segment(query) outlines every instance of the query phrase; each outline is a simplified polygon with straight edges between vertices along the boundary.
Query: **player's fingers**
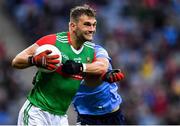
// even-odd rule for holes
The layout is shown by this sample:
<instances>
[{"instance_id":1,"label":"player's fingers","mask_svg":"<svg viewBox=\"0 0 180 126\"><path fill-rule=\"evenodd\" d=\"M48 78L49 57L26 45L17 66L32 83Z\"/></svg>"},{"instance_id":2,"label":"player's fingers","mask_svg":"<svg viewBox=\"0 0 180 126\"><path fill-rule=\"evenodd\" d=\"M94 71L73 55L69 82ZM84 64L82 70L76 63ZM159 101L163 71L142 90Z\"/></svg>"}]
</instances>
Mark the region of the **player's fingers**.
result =
<instances>
[{"instance_id":1,"label":"player's fingers","mask_svg":"<svg viewBox=\"0 0 180 126\"><path fill-rule=\"evenodd\" d=\"M57 64L61 61L57 60L48 60L47 63L52 64Z\"/></svg>"},{"instance_id":2,"label":"player's fingers","mask_svg":"<svg viewBox=\"0 0 180 126\"><path fill-rule=\"evenodd\" d=\"M48 54L47 55L53 52L50 50L45 50L44 52L46 53L44 54Z\"/></svg>"},{"instance_id":3,"label":"player's fingers","mask_svg":"<svg viewBox=\"0 0 180 126\"><path fill-rule=\"evenodd\" d=\"M39 60L41 61L37 60L37 64L39 65L40 63L44 68L46 66L47 62L46 57L44 56Z\"/></svg>"},{"instance_id":4,"label":"player's fingers","mask_svg":"<svg viewBox=\"0 0 180 126\"><path fill-rule=\"evenodd\" d=\"M54 70L58 67L52 64L49 64L45 67L49 70Z\"/></svg>"},{"instance_id":5,"label":"player's fingers","mask_svg":"<svg viewBox=\"0 0 180 126\"><path fill-rule=\"evenodd\" d=\"M116 75L117 79L116 81L119 81L123 79L124 77L125 76L121 73L117 73Z\"/></svg>"},{"instance_id":6,"label":"player's fingers","mask_svg":"<svg viewBox=\"0 0 180 126\"><path fill-rule=\"evenodd\" d=\"M110 83L114 82L114 80L113 76L111 76L110 75L109 80Z\"/></svg>"},{"instance_id":7,"label":"player's fingers","mask_svg":"<svg viewBox=\"0 0 180 126\"><path fill-rule=\"evenodd\" d=\"M117 76L117 80L119 81L123 79L118 73Z\"/></svg>"},{"instance_id":8,"label":"player's fingers","mask_svg":"<svg viewBox=\"0 0 180 126\"><path fill-rule=\"evenodd\" d=\"M56 70L50 67L45 68L51 71Z\"/></svg>"},{"instance_id":9,"label":"player's fingers","mask_svg":"<svg viewBox=\"0 0 180 126\"><path fill-rule=\"evenodd\" d=\"M47 57L49 59L55 59L59 58L59 55L52 55Z\"/></svg>"},{"instance_id":10,"label":"player's fingers","mask_svg":"<svg viewBox=\"0 0 180 126\"><path fill-rule=\"evenodd\" d=\"M118 73L117 76L122 79L125 77L123 73Z\"/></svg>"},{"instance_id":11,"label":"player's fingers","mask_svg":"<svg viewBox=\"0 0 180 126\"><path fill-rule=\"evenodd\" d=\"M116 74L117 80L118 81L122 80L123 78L120 76L122 75Z\"/></svg>"},{"instance_id":12,"label":"player's fingers","mask_svg":"<svg viewBox=\"0 0 180 126\"><path fill-rule=\"evenodd\" d=\"M114 72L113 77L114 82L118 81L117 74L115 73Z\"/></svg>"}]
</instances>

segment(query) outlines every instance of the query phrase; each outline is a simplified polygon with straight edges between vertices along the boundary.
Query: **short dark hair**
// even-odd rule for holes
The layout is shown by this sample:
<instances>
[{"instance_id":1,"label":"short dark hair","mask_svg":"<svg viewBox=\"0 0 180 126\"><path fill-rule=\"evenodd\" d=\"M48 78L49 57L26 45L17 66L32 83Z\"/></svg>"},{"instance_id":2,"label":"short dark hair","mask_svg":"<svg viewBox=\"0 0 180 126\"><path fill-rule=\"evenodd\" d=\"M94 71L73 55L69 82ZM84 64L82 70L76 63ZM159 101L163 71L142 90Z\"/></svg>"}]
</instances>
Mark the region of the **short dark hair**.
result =
<instances>
[{"instance_id":1,"label":"short dark hair","mask_svg":"<svg viewBox=\"0 0 180 126\"><path fill-rule=\"evenodd\" d=\"M85 15L89 16L90 17L96 17L96 10L89 6L90 5L84 4L86 5L78 6L77 6L71 9L70 14L70 20L76 21L77 22L80 16Z\"/></svg>"}]
</instances>

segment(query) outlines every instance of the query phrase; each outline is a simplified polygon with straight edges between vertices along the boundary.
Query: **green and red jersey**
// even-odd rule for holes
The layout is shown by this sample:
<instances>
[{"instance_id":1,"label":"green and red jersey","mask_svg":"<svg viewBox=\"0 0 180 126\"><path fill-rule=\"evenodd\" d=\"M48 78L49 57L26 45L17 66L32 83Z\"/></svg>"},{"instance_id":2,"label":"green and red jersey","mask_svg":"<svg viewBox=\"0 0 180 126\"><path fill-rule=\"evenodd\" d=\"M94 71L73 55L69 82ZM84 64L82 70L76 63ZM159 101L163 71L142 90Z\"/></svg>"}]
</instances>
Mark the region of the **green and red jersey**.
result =
<instances>
[{"instance_id":1,"label":"green and red jersey","mask_svg":"<svg viewBox=\"0 0 180 126\"><path fill-rule=\"evenodd\" d=\"M55 72L49 73L38 72L35 79L35 85L31 92L30 92L28 96L28 100L34 105L44 110L57 115L62 115L66 114L66 112L70 104L80 85L81 79L82 81L82 76L80 75L76 75L68 76L64 75L61 71L61 69L59 69ZM55 34L54 34L43 37L36 42L39 46L46 44L51 44L56 46L60 51L62 55L62 63L63 63L67 60L73 60L80 63L89 63L93 62L95 53L94 48L94 44L90 42L85 42L82 47L78 50L74 49L71 44L70 36L69 32L63 32Z\"/></svg>"}]
</instances>

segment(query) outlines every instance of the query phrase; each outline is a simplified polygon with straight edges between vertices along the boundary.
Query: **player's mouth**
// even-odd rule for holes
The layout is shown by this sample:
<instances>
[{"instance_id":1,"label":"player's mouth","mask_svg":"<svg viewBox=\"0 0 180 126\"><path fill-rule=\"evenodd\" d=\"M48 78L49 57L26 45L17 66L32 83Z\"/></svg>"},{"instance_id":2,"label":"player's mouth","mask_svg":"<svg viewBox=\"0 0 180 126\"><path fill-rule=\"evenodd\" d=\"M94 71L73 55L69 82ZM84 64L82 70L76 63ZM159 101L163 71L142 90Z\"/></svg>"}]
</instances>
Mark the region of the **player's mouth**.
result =
<instances>
[{"instance_id":1,"label":"player's mouth","mask_svg":"<svg viewBox=\"0 0 180 126\"><path fill-rule=\"evenodd\" d=\"M89 37L92 37L93 35L93 33L86 33L85 35Z\"/></svg>"}]
</instances>

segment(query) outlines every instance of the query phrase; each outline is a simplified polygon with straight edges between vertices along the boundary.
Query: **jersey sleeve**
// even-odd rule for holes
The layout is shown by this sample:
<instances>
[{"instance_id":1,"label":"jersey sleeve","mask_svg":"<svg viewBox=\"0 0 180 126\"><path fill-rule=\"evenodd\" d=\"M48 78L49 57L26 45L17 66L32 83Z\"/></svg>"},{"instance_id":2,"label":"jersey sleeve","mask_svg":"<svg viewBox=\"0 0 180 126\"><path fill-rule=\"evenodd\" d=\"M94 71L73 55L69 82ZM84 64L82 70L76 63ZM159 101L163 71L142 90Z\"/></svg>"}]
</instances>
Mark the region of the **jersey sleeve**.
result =
<instances>
[{"instance_id":1,"label":"jersey sleeve","mask_svg":"<svg viewBox=\"0 0 180 126\"><path fill-rule=\"evenodd\" d=\"M47 35L41 38L34 43L38 44L40 46L46 44L48 44L55 45L56 39L56 34L50 34L52 35Z\"/></svg>"},{"instance_id":2,"label":"jersey sleeve","mask_svg":"<svg viewBox=\"0 0 180 126\"><path fill-rule=\"evenodd\" d=\"M95 45L95 57L98 58L107 58L108 60L112 60L111 59L108 54L106 50L102 47L98 45Z\"/></svg>"},{"instance_id":3,"label":"jersey sleeve","mask_svg":"<svg viewBox=\"0 0 180 126\"><path fill-rule=\"evenodd\" d=\"M108 69L111 70L112 68L112 64L111 66L112 60L109 56L107 51L102 47L98 45L95 45L95 58L107 58L109 61L109 65Z\"/></svg>"}]
</instances>

